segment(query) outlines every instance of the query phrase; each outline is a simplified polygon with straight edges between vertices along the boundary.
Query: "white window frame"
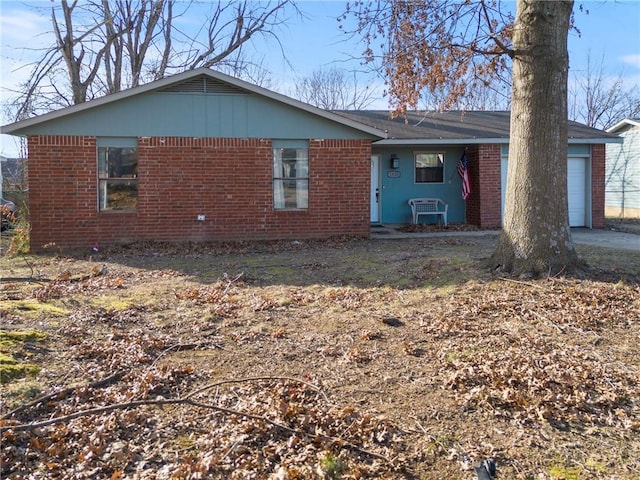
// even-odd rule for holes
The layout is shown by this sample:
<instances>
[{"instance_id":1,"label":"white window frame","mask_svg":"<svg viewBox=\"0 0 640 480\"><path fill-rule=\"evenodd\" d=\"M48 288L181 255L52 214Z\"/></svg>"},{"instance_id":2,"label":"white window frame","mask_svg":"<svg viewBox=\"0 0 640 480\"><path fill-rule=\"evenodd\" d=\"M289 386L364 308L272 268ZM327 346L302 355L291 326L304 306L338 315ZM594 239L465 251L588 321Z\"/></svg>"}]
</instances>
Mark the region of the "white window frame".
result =
<instances>
[{"instance_id":1,"label":"white window frame","mask_svg":"<svg viewBox=\"0 0 640 480\"><path fill-rule=\"evenodd\" d=\"M273 143L273 205L275 210L308 210L309 202L309 153L308 142L285 142L281 141Z\"/></svg>"},{"instance_id":2,"label":"white window frame","mask_svg":"<svg viewBox=\"0 0 640 480\"><path fill-rule=\"evenodd\" d=\"M97 163L98 211L103 212L128 212L137 210L138 191L137 168L137 139L133 138L102 138L96 140L97 150ZM108 188L115 185L133 186L136 193L134 205L123 208L119 208L108 203ZM109 171L109 154L110 150L117 150L122 149L133 151L135 154L135 162L130 171L125 171L114 174Z\"/></svg>"}]
</instances>

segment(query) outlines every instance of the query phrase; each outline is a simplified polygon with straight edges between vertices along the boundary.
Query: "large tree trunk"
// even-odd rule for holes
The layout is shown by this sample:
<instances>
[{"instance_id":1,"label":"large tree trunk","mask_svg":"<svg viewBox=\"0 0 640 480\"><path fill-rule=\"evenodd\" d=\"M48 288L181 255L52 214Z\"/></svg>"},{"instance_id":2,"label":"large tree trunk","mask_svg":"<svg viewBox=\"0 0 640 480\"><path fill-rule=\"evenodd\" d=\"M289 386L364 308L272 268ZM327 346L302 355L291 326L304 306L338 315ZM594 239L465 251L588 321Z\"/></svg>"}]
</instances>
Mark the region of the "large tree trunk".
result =
<instances>
[{"instance_id":1,"label":"large tree trunk","mask_svg":"<svg viewBox=\"0 0 640 480\"><path fill-rule=\"evenodd\" d=\"M568 216L567 171L567 92L568 60L567 39L573 4L573 0L552 1L518 0L513 41L513 84L508 176L503 228L497 249L492 258L493 267L518 275L552 274L574 270L579 261L572 242Z\"/></svg>"}]
</instances>

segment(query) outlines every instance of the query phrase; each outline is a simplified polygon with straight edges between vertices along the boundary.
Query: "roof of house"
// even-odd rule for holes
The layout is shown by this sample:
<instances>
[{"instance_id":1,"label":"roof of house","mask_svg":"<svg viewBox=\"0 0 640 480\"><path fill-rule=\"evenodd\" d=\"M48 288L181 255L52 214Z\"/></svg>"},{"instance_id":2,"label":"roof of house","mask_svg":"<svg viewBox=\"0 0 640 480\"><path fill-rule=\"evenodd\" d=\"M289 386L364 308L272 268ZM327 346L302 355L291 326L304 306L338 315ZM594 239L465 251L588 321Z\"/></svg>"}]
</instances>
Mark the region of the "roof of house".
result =
<instances>
[{"instance_id":1,"label":"roof of house","mask_svg":"<svg viewBox=\"0 0 640 480\"><path fill-rule=\"evenodd\" d=\"M610 133L615 133L619 131L619 130L628 126L640 126L640 118L626 118L617 123L613 126L607 129L606 131Z\"/></svg>"},{"instance_id":2,"label":"roof of house","mask_svg":"<svg viewBox=\"0 0 640 480\"><path fill-rule=\"evenodd\" d=\"M29 128L132 97L148 92L169 91L179 85L188 85L196 79L204 77L214 82L217 88L222 87L224 91L254 93L286 105L378 138L376 145L389 145L410 144L417 145L440 144L509 143L510 111L484 111L410 112L404 117L390 119L390 111L374 110L327 111L264 88L207 68L200 68L187 71L133 88L83 103L0 127L0 133L20 135L29 134ZM569 143L622 143L621 137L574 122L569 122Z\"/></svg>"},{"instance_id":3,"label":"roof of house","mask_svg":"<svg viewBox=\"0 0 640 480\"><path fill-rule=\"evenodd\" d=\"M448 144L509 143L510 129L510 111L464 111L428 112L407 112L406 117L391 119L388 111L379 110L345 111L334 111L352 120L361 122L386 132L387 138L376 142L376 145L423 144ZM573 121L569 121L568 128L569 143L619 143L620 137Z\"/></svg>"},{"instance_id":4,"label":"roof of house","mask_svg":"<svg viewBox=\"0 0 640 480\"><path fill-rule=\"evenodd\" d=\"M379 138L386 138L386 133L368 125L294 99L278 93L253 84L210 69L202 67L194 70L190 70L155 81L96 99L0 127L0 133L7 134L21 134L26 128L104 105L112 103L148 92L166 90L175 85L188 83L189 80L204 76L218 83L226 84L230 91L243 91L256 94L349 127L361 131Z\"/></svg>"}]
</instances>

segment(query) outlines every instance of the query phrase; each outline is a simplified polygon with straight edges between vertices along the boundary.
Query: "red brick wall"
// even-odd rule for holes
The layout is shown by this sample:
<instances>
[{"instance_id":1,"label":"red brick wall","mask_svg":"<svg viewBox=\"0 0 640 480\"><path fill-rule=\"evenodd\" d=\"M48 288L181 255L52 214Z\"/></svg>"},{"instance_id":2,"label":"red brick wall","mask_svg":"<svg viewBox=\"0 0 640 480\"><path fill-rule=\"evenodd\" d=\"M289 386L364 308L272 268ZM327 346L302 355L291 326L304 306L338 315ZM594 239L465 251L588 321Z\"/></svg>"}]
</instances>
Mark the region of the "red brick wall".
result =
<instances>
[{"instance_id":1,"label":"red brick wall","mask_svg":"<svg viewBox=\"0 0 640 480\"><path fill-rule=\"evenodd\" d=\"M472 193L468 199L466 209L467 223L477 225L483 228L501 228L501 145L475 145L468 147L467 152L471 177ZM605 224L604 208L605 182L605 144L592 145L591 179L592 221L592 228L604 228Z\"/></svg>"},{"instance_id":2,"label":"red brick wall","mask_svg":"<svg viewBox=\"0 0 640 480\"><path fill-rule=\"evenodd\" d=\"M497 144L483 144L467 147L467 154L469 165L470 180L472 192L466 202L466 222L484 228L499 228L501 224L501 146Z\"/></svg>"},{"instance_id":3,"label":"red brick wall","mask_svg":"<svg viewBox=\"0 0 640 480\"><path fill-rule=\"evenodd\" d=\"M304 211L277 211L273 209L272 186L272 145L270 139L236 139L159 137L138 139L138 207L136 213L97 212L97 156L95 139L88 137L65 137L31 136L29 140L31 211L31 247L35 252L50 242L62 247L91 247L96 241L103 245L139 240L180 241L213 241L267 239L321 238L336 235L369 236L369 196L371 143L367 140L310 140L309 209ZM200 213L207 217L203 223L195 219Z\"/></svg>"},{"instance_id":4,"label":"red brick wall","mask_svg":"<svg viewBox=\"0 0 640 480\"><path fill-rule=\"evenodd\" d=\"M605 145L603 144L592 145L591 152L591 171L592 183L591 187L592 213L592 228L601 229L605 227Z\"/></svg>"},{"instance_id":5,"label":"red brick wall","mask_svg":"<svg viewBox=\"0 0 640 480\"><path fill-rule=\"evenodd\" d=\"M31 248L38 251L46 244L54 243L58 245L74 244L91 246L95 237L97 214L96 190L97 166L95 139L85 137L55 137L33 136L29 138L29 190L30 194L29 209L31 228Z\"/></svg>"}]
</instances>

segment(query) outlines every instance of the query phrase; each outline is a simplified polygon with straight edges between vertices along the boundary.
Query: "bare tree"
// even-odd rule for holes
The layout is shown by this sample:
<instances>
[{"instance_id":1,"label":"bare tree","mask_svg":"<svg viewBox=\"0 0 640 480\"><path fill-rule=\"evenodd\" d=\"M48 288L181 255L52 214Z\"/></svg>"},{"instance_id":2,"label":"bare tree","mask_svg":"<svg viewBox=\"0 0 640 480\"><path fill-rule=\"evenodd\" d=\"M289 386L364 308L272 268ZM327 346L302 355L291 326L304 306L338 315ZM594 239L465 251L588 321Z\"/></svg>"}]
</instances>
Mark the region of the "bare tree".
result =
<instances>
[{"instance_id":1,"label":"bare tree","mask_svg":"<svg viewBox=\"0 0 640 480\"><path fill-rule=\"evenodd\" d=\"M277 0L265 2L254 2L250 0L199 2L192 0L185 4L172 0L63 0L50 8L55 45L45 51L34 65L30 79L23 87L14 104L15 118L20 119L55 108L81 103L105 94L113 93L181 71L203 67L220 66L238 73L251 70L251 65L243 61L242 48L258 36L277 40L277 30L290 10L297 13L294 0ZM175 21L189 14L192 9L199 9L198 29L193 31L178 27Z\"/></svg>"},{"instance_id":2,"label":"bare tree","mask_svg":"<svg viewBox=\"0 0 640 480\"><path fill-rule=\"evenodd\" d=\"M268 67L264 62L264 59L259 60L255 60L243 53L242 47L222 63L216 66L216 69L224 73L241 78L251 83L265 88L274 89L273 81L271 76L271 72Z\"/></svg>"},{"instance_id":3,"label":"bare tree","mask_svg":"<svg viewBox=\"0 0 640 480\"><path fill-rule=\"evenodd\" d=\"M108 54L104 60L104 77L107 86L106 93L114 93L122 90L123 72L127 72L129 79L126 86L133 87L138 86L144 78L146 65L151 72L150 81L164 77L170 59L172 44L173 1L159 0L140 0L136 2L129 0L115 0L117 1L102 0L100 4L94 2L92 9L103 14L104 31L102 41L108 48ZM154 59L150 61L148 53L154 49ZM152 63L152 67L147 66Z\"/></svg>"},{"instance_id":4,"label":"bare tree","mask_svg":"<svg viewBox=\"0 0 640 480\"><path fill-rule=\"evenodd\" d=\"M62 0L61 4L63 20L58 20L55 9L52 9L52 21L56 42L56 47L65 63L70 85L73 103L77 104L86 101L87 89L93 82L99 70L101 60L110 46L110 39L95 53L93 62L89 59L85 59L87 52L82 42L99 29L100 25L93 26L77 37L74 33L73 13L79 3L75 0L70 7L67 0ZM88 64L88 72L83 80L82 75L83 67Z\"/></svg>"},{"instance_id":5,"label":"bare tree","mask_svg":"<svg viewBox=\"0 0 640 480\"><path fill-rule=\"evenodd\" d=\"M586 69L573 75L573 86L570 90L569 103L569 118L595 128L606 129L611 127L624 118L634 118L640 115L640 93L637 87L626 88L622 71L615 78L605 74L604 56L597 62L593 62L590 52L587 57Z\"/></svg>"},{"instance_id":6,"label":"bare tree","mask_svg":"<svg viewBox=\"0 0 640 480\"><path fill-rule=\"evenodd\" d=\"M590 52L587 57L586 70L574 72L572 86L569 99L569 118L586 124L592 127L606 130L625 118L633 119L640 116L640 93L637 86L626 88L623 71L616 76L606 76L605 69L604 56L594 63ZM626 200L640 191L640 182L632 167L634 159L632 148L628 145L607 145L607 164L605 174L605 189L607 200L619 199L621 216L625 216Z\"/></svg>"},{"instance_id":7,"label":"bare tree","mask_svg":"<svg viewBox=\"0 0 640 480\"><path fill-rule=\"evenodd\" d=\"M317 69L308 76L301 78L296 82L294 96L300 100L318 107L330 110L360 110L368 107L375 101L375 93L370 85L360 85L357 72L349 72L333 67L326 69Z\"/></svg>"},{"instance_id":8,"label":"bare tree","mask_svg":"<svg viewBox=\"0 0 640 480\"><path fill-rule=\"evenodd\" d=\"M573 0L517 0L515 17L497 0L435 0L427 2L388 1L356 2L348 5L346 15L355 15L358 21L357 30L366 44L364 55L368 61L380 61L386 73L389 97L397 115L417 106L423 91L441 94L441 109L450 108L460 98L472 95L476 86L490 84L492 78L505 74L512 67L511 135L505 213L502 233L492 260L492 267L516 274L530 275L571 270L579 265L569 229L567 190L567 164L556 159L567 157L567 93L568 59L567 39L572 20Z\"/></svg>"}]
</instances>

